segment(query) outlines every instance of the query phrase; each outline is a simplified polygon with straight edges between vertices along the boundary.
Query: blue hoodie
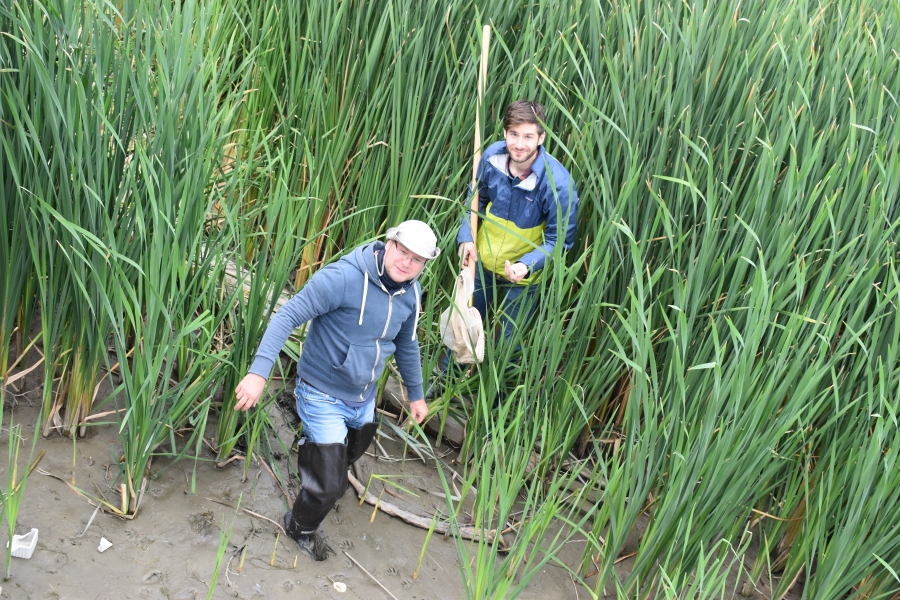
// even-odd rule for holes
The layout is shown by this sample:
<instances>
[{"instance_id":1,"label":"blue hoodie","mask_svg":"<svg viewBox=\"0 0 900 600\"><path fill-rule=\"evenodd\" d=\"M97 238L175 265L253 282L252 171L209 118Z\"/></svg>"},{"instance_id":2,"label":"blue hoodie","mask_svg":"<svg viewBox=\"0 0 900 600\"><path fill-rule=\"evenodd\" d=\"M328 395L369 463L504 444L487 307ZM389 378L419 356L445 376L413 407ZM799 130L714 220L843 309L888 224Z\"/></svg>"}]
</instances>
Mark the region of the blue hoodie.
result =
<instances>
[{"instance_id":1,"label":"blue hoodie","mask_svg":"<svg viewBox=\"0 0 900 600\"><path fill-rule=\"evenodd\" d=\"M376 267L375 250L379 242L357 247L348 255L320 270L272 317L249 371L267 378L281 349L292 331L307 321L311 321L298 365L298 376L316 388L354 407L369 400L389 356L394 355L411 400L423 399L422 378L419 347L416 333L421 293L418 282L413 282L391 293L382 284Z\"/></svg>"}]
</instances>

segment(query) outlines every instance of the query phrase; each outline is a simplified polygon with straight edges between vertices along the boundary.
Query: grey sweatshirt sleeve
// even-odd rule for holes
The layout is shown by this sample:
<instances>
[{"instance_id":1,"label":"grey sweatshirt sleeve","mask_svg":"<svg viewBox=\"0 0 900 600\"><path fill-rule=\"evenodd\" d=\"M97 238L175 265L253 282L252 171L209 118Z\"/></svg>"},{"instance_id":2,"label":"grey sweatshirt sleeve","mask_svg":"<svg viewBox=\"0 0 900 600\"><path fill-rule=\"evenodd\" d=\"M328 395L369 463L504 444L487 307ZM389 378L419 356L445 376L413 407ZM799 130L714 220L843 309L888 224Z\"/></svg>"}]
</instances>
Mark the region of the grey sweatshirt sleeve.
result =
<instances>
[{"instance_id":1,"label":"grey sweatshirt sleeve","mask_svg":"<svg viewBox=\"0 0 900 600\"><path fill-rule=\"evenodd\" d=\"M423 381L419 344L415 329L417 313L412 313L403 323L397 336L394 341L395 345L395 359L407 389L410 401L420 400L424 398Z\"/></svg>"},{"instance_id":2,"label":"grey sweatshirt sleeve","mask_svg":"<svg viewBox=\"0 0 900 600\"><path fill-rule=\"evenodd\" d=\"M279 353L293 330L317 316L328 312L340 306L344 291L344 278L341 270L331 265L317 272L296 295L291 298L271 319L258 348L255 359L249 368L249 372L268 378Z\"/></svg>"}]
</instances>

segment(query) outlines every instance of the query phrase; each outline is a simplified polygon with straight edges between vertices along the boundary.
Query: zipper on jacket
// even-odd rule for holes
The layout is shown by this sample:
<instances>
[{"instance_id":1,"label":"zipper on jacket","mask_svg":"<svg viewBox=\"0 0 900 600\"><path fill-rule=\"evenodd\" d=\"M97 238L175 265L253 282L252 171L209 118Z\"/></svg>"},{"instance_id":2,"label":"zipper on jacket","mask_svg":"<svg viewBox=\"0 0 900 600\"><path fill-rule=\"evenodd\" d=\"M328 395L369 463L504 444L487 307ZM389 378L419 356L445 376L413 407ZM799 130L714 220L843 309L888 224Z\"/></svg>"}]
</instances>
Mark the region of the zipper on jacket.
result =
<instances>
[{"instance_id":1,"label":"zipper on jacket","mask_svg":"<svg viewBox=\"0 0 900 600\"><path fill-rule=\"evenodd\" d=\"M375 380L375 370L379 361L380 357L380 345L377 339L376 342L376 355L374 363L372 367L371 378L369 383L364 387L363 391L360 395L360 401L365 400L365 396L368 388Z\"/></svg>"},{"instance_id":2,"label":"zipper on jacket","mask_svg":"<svg viewBox=\"0 0 900 600\"><path fill-rule=\"evenodd\" d=\"M389 326L392 313L393 300L394 296L393 294L389 294L389 304L387 318L384 329L378 341L376 339L376 354L375 361L372 367L370 384L375 381L375 373L380 357L380 345L379 340L384 338L386 336Z\"/></svg>"},{"instance_id":3,"label":"zipper on jacket","mask_svg":"<svg viewBox=\"0 0 900 600\"><path fill-rule=\"evenodd\" d=\"M391 295L384 286L379 282L379 287L389 295L389 304L387 317L383 331L380 337L376 342L376 355L375 360L372 366L370 382L365 386L363 392L360 396L361 401L364 399L366 391L371 384L375 381L375 373L380 357L380 352L381 350L379 340L385 337L388 331L392 314L393 300L395 296L406 292L402 289Z\"/></svg>"},{"instance_id":4,"label":"zipper on jacket","mask_svg":"<svg viewBox=\"0 0 900 600\"><path fill-rule=\"evenodd\" d=\"M382 333L379 339L384 339L387 333L389 327L390 321L392 314L392 307L394 295L389 295L389 305L386 323Z\"/></svg>"}]
</instances>

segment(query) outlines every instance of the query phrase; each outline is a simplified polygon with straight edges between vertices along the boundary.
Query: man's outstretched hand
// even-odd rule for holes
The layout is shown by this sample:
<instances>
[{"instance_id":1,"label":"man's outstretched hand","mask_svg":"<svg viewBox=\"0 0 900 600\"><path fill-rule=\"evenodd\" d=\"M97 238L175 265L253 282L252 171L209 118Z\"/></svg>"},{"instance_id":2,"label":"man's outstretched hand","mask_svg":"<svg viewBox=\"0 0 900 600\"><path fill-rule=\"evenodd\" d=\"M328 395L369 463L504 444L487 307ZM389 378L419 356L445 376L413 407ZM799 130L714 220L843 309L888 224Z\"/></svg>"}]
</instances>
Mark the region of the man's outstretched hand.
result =
<instances>
[{"instance_id":1,"label":"man's outstretched hand","mask_svg":"<svg viewBox=\"0 0 900 600\"><path fill-rule=\"evenodd\" d=\"M425 399L420 399L422 400L411 401L409 405L410 415L416 423L421 424L428 413L428 408Z\"/></svg>"},{"instance_id":2,"label":"man's outstretched hand","mask_svg":"<svg viewBox=\"0 0 900 600\"><path fill-rule=\"evenodd\" d=\"M236 410L246 411L254 407L262 394L266 386L267 380L260 375L249 373L241 380L235 390L237 401L235 405Z\"/></svg>"}]
</instances>

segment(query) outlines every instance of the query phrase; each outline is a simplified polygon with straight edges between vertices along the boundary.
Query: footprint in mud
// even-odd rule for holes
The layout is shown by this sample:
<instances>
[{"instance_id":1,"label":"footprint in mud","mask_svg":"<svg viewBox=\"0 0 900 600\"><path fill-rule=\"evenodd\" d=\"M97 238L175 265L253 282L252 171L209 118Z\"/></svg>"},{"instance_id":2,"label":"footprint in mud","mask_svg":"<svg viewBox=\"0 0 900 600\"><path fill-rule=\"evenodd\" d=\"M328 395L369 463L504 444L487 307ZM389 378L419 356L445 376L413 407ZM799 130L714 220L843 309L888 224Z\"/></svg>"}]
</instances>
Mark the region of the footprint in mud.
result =
<instances>
[{"instance_id":1,"label":"footprint in mud","mask_svg":"<svg viewBox=\"0 0 900 600\"><path fill-rule=\"evenodd\" d=\"M344 558L342 562L343 562L344 566L348 568L352 568L354 567L354 563L349 559L348 558Z\"/></svg>"},{"instance_id":2,"label":"footprint in mud","mask_svg":"<svg viewBox=\"0 0 900 600\"><path fill-rule=\"evenodd\" d=\"M145 535L143 535L133 529L129 528L124 531L126 539L130 542L145 550L153 543L153 539Z\"/></svg>"},{"instance_id":3,"label":"footprint in mud","mask_svg":"<svg viewBox=\"0 0 900 600\"><path fill-rule=\"evenodd\" d=\"M340 542L339 545L342 549L346 550L354 547L353 541L345 539Z\"/></svg>"},{"instance_id":4,"label":"footprint in mud","mask_svg":"<svg viewBox=\"0 0 900 600\"><path fill-rule=\"evenodd\" d=\"M164 578L164 574L162 571L155 570L149 571L142 576L142 582L146 584L153 584L160 583Z\"/></svg>"},{"instance_id":5,"label":"footprint in mud","mask_svg":"<svg viewBox=\"0 0 900 600\"><path fill-rule=\"evenodd\" d=\"M192 530L202 536L208 535L212 527L214 519L214 515L212 511L206 511L208 512L190 514L188 517Z\"/></svg>"},{"instance_id":6,"label":"footprint in mud","mask_svg":"<svg viewBox=\"0 0 900 600\"><path fill-rule=\"evenodd\" d=\"M340 525L342 522L342 518L336 514L331 517L331 521L335 524Z\"/></svg>"},{"instance_id":7,"label":"footprint in mud","mask_svg":"<svg viewBox=\"0 0 900 600\"><path fill-rule=\"evenodd\" d=\"M401 580L401 585L404 589L408 589L412 586L414 582L410 579L405 579Z\"/></svg>"},{"instance_id":8,"label":"footprint in mud","mask_svg":"<svg viewBox=\"0 0 900 600\"><path fill-rule=\"evenodd\" d=\"M386 570L389 575L399 577L399 572L396 568L392 567L391 567Z\"/></svg>"},{"instance_id":9,"label":"footprint in mud","mask_svg":"<svg viewBox=\"0 0 900 600\"><path fill-rule=\"evenodd\" d=\"M153 497L158 500L162 500L167 498L171 495L174 488L168 484L162 484L156 483L148 488L147 492Z\"/></svg>"}]
</instances>

